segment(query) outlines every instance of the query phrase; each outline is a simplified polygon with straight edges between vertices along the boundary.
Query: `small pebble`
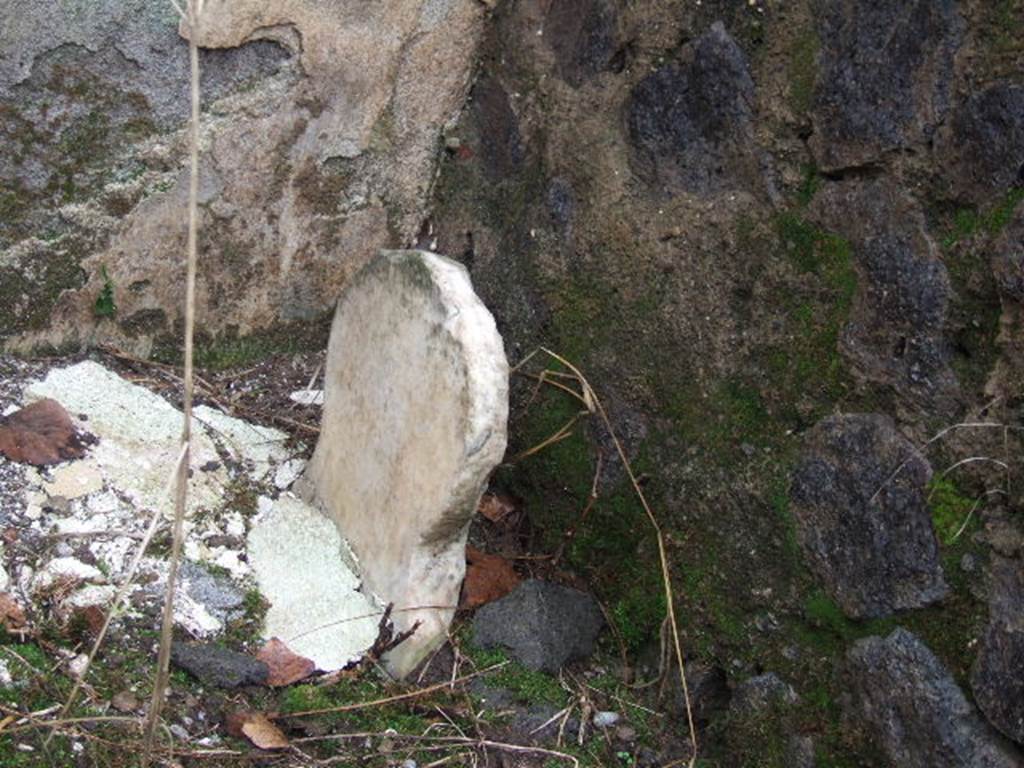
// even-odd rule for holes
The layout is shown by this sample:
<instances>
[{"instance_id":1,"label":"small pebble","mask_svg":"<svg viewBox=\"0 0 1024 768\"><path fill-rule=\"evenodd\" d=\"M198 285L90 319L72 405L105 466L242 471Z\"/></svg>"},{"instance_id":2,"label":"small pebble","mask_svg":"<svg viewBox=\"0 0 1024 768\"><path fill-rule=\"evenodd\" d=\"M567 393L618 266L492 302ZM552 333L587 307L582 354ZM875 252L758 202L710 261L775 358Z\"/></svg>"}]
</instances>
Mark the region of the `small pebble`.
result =
<instances>
[{"instance_id":1,"label":"small pebble","mask_svg":"<svg viewBox=\"0 0 1024 768\"><path fill-rule=\"evenodd\" d=\"M593 717L593 723L596 727L605 728L615 725L619 721L620 716L617 712L609 711L599 711Z\"/></svg>"},{"instance_id":2,"label":"small pebble","mask_svg":"<svg viewBox=\"0 0 1024 768\"><path fill-rule=\"evenodd\" d=\"M136 696L129 691L123 691L114 695L111 701L111 706L116 710L123 713L134 712L139 706L139 702Z\"/></svg>"},{"instance_id":3,"label":"small pebble","mask_svg":"<svg viewBox=\"0 0 1024 768\"><path fill-rule=\"evenodd\" d=\"M628 725L621 725L616 728L615 735L617 739L623 742L633 742L636 737L636 730Z\"/></svg>"}]
</instances>

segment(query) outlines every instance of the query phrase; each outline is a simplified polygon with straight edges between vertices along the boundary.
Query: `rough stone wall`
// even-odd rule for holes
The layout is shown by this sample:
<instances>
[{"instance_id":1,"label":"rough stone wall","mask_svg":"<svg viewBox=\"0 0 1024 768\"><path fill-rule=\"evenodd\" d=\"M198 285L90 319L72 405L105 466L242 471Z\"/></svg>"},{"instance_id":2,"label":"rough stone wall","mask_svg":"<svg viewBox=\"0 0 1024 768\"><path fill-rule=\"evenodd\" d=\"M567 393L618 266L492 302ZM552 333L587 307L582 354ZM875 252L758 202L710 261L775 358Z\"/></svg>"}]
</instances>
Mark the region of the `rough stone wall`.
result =
<instances>
[{"instance_id":1,"label":"rough stone wall","mask_svg":"<svg viewBox=\"0 0 1024 768\"><path fill-rule=\"evenodd\" d=\"M202 130L201 237L198 322L203 333L244 335L290 321L305 321L325 315L348 276L382 246L404 244L417 232L432 184L442 129L463 103L484 10L475 0L394 0L369 4L344 1L295 2L209 2L201 36L205 116ZM11 149L0 160L0 270L3 294L0 324L4 346L19 349L70 343L114 342L142 355L173 331L180 315L187 184L184 161L188 89L187 46L170 3L129 0L101 2L43 1L5 4L0 13L0 130ZM117 313L95 301L109 284Z\"/></svg>"},{"instance_id":2,"label":"rough stone wall","mask_svg":"<svg viewBox=\"0 0 1024 768\"><path fill-rule=\"evenodd\" d=\"M580 365L605 401L667 529L688 648L737 679L771 669L816 699L803 719L729 723L730 735L711 736L708 749L730 765L778 765L766 740L795 729L812 736L824 764L886 764L871 751L878 726L839 722L844 683L834 675L854 639L902 624L920 636L965 687L985 614L990 540L1018 541L1020 492L1004 499L1006 473L989 461L948 468L968 456L1008 457L1018 472L1021 447L1017 430L954 430L932 444L932 435L965 419L1020 424L1020 221L1022 217L1024 6L1017 2L812 0L796 2L521 0L499 4L483 44L479 77L448 144L430 230L439 250L464 261L505 337L512 364L543 343ZM575 525L593 484L595 452L604 452L600 498L574 539L572 563L587 573L626 637L655 636L659 612L649 566L655 556L606 434L597 429L560 443L498 476L500 489L522 495L539 539L557 546L561 532ZM539 405L526 381L512 419L511 452L529 448L557 431L575 411L555 397ZM868 590L899 596L887 607L865 613L848 595ZM832 430L839 451L827 456L830 473L798 474L824 460L817 437ZM914 463L883 489L902 457L921 452L925 472ZM960 536L953 539L977 497L984 500ZM888 425L865 443L859 424Z\"/></svg>"}]
</instances>

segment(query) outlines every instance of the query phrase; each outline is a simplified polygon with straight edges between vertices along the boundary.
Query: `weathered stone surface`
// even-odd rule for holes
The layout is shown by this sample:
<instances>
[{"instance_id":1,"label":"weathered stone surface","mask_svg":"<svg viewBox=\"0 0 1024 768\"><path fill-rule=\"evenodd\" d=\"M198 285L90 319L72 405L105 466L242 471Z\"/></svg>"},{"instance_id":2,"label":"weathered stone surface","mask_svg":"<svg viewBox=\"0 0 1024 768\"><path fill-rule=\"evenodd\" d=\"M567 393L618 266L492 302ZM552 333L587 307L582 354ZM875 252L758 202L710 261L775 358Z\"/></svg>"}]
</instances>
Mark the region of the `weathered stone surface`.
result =
<instances>
[{"instance_id":1,"label":"weathered stone surface","mask_svg":"<svg viewBox=\"0 0 1024 768\"><path fill-rule=\"evenodd\" d=\"M524 582L509 595L479 609L473 621L473 642L481 648L501 647L507 649L512 657L531 669L554 673L571 660L588 657L593 651L596 638L604 623L603 615L593 598L586 593L549 582L533 579Z\"/></svg>"},{"instance_id":2,"label":"weathered stone surface","mask_svg":"<svg viewBox=\"0 0 1024 768\"><path fill-rule=\"evenodd\" d=\"M171 649L171 662L176 666L188 672L207 685L222 688L234 688L252 685L262 685L266 683L269 671L265 663L245 654L235 652L214 644L192 644L173 642Z\"/></svg>"},{"instance_id":3,"label":"weathered stone surface","mask_svg":"<svg viewBox=\"0 0 1024 768\"><path fill-rule=\"evenodd\" d=\"M998 558L993 565L993 582L989 608L989 621L972 671L971 686L976 702L989 721L1004 734L1019 743L1024 744L1024 577L1020 561Z\"/></svg>"},{"instance_id":4,"label":"weathered stone surface","mask_svg":"<svg viewBox=\"0 0 1024 768\"><path fill-rule=\"evenodd\" d=\"M997 240L993 249L993 272L1000 290L1004 296L1019 304L1024 304L1024 206L1016 214L1007 227Z\"/></svg>"},{"instance_id":5,"label":"weathered stone surface","mask_svg":"<svg viewBox=\"0 0 1024 768\"><path fill-rule=\"evenodd\" d=\"M488 477L505 452L508 407L508 364L492 317L473 292L466 269L443 257L421 251L385 251L351 282L338 301L325 368L325 403L320 437L308 470L318 497L357 555L365 587L386 603L395 603L395 628L400 631L422 622L415 634L388 657L389 668L401 677L444 638L464 577L466 531Z\"/></svg>"},{"instance_id":6,"label":"weathered stone surface","mask_svg":"<svg viewBox=\"0 0 1024 768\"><path fill-rule=\"evenodd\" d=\"M746 679L737 685L733 691L730 707L733 711L742 714L748 714L764 710L774 706L783 705L792 705L798 702L799 698L793 688L774 673L769 672Z\"/></svg>"},{"instance_id":7,"label":"weathered stone surface","mask_svg":"<svg viewBox=\"0 0 1024 768\"><path fill-rule=\"evenodd\" d=\"M1022 756L986 725L966 699L948 672L930 650L912 633L899 627L886 638L869 637L857 642L847 654L847 674L851 693L846 715L862 724L893 765L903 768L933 768L940 765L952 768L1008 768L1021 765Z\"/></svg>"},{"instance_id":8,"label":"weathered stone surface","mask_svg":"<svg viewBox=\"0 0 1024 768\"><path fill-rule=\"evenodd\" d=\"M201 189L203 270L198 284L199 327L209 333L247 333L285 321L304 321L326 314L344 282L386 244L412 240L422 221L442 128L463 102L485 6L468 0L406 0L369 6L350 0L209 3L198 43L216 50L206 55ZM170 4L100 2L74 8L49 0L0 8L2 50L14 52L0 63L0 128L18 147L0 161L4 216L0 241L0 271L5 293L0 315L4 344L21 347L72 340L109 340L143 355L180 320L186 174L184 169L187 51ZM106 283L104 268L112 286L117 315L103 320L94 315L95 301Z\"/></svg>"},{"instance_id":9,"label":"weathered stone surface","mask_svg":"<svg viewBox=\"0 0 1024 768\"><path fill-rule=\"evenodd\" d=\"M618 45L618 15L616 5L609 0L565 0L550 5L544 24L544 37L554 52L558 71L562 78L572 86L577 87L600 72L612 68Z\"/></svg>"},{"instance_id":10,"label":"weathered stone surface","mask_svg":"<svg viewBox=\"0 0 1024 768\"><path fill-rule=\"evenodd\" d=\"M912 147L928 141L949 110L953 58L961 40L963 23L954 0L915 0L899 3L880 3L873 0L834 0L818 4L819 74L813 107L814 133L809 141L819 166L828 171L877 163L888 152Z\"/></svg>"},{"instance_id":11,"label":"weathered stone surface","mask_svg":"<svg viewBox=\"0 0 1024 768\"><path fill-rule=\"evenodd\" d=\"M628 107L629 134L634 148L634 164L638 173L650 183L669 193L684 192L706 194L738 186L737 177L757 169L757 162L750 146L753 140L751 129L755 91L746 56L720 23L716 23L687 50L687 59L660 68L642 80L634 89Z\"/></svg>"},{"instance_id":12,"label":"weathered stone surface","mask_svg":"<svg viewBox=\"0 0 1024 768\"><path fill-rule=\"evenodd\" d=\"M839 348L856 375L865 381L891 387L901 399L934 412L950 414L957 408L958 381L950 364L952 350L944 332L951 295L950 281L936 245L927 233L923 215L912 198L888 180L870 182L827 185L815 200L811 211L818 221L848 239L858 281L849 321L842 331Z\"/></svg>"},{"instance_id":13,"label":"weathered stone surface","mask_svg":"<svg viewBox=\"0 0 1024 768\"><path fill-rule=\"evenodd\" d=\"M927 605L942 598L948 591L942 574L937 544L926 501L925 487L932 474L931 466L896 429L891 419L886 416L853 414L827 417L808 433L803 455L793 475L791 493L798 539L816 576L847 615L857 618L886 616L900 610Z\"/></svg>"},{"instance_id":14,"label":"weathered stone surface","mask_svg":"<svg viewBox=\"0 0 1024 768\"><path fill-rule=\"evenodd\" d=\"M477 120L487 130L481 131L479 146L485 172L494 181L500 181L511 175L520 167L523 160L523 149L516 116L512 108L508 93L497 79L483 76L474 86L471 97L471 107Z\"/></svg>"},{"instance_id":15,"label":"weathered stone surface","mask_svg":"<svg viewBox=\"0 0 1024 768\"><path fill-rule=\"evenodd\" d=\"M1014 187L1024 186L1024 86L1002 82L972 95L956 111L938 146L939 151L946 160L946 174L950 193L954 198L977 204L991 203Z\"/></svg>"}]
</instances>

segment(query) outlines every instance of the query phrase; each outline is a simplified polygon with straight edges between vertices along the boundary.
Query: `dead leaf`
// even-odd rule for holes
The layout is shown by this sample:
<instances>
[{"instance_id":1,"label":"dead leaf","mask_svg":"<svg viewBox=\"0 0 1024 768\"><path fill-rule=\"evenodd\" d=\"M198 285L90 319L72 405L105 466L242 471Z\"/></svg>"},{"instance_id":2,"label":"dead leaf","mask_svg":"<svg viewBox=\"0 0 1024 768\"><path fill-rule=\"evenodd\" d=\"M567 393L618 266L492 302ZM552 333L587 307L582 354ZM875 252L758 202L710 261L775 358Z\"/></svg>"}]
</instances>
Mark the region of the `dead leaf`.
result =
<instances>
[{"instance_id":1,"label":"dead leaf","mask_svg":"<svg viewBox=\"0 0 1024 768\"><path fill-rule=\"evenodd\" d=\"M262 713L244 710L235 712L229 714L226 721L226 728L229 734L238 738L246 738L255 746L263 750L287 749L290 745L283 732Z\"/></svg>"},{"instance_id":2,"label":"dead leaf","mask_svg":"<svg viewBox=\"0 0 1024 768\"><path fill-rule=\"evenodd\" d=\"M492 522L497 523L507 522L517 510L517 505L514 499L510 496L502 494L497 494L487 493L482 496L478 508L479 513L484 517Z\"/></svg>"},{"instance_id":3,"label":"dead leaf","mask_svg":"<svg viewBox=\"0 0 1024 768\"><path fill-rule=\"evenodd\" d=\"M22 608L9 593L0 593L0 622L7 631L14 632L24 628L26 625L26 618Z\"/></svg>"},{"instance_id":4,"label":"dead leaf","mask_svg":"<svg viewBox=\"0 0 1024 768\"><path fill-rule=\"evenodd\" d=\"M510 561L498 555L487 554L471 546L467 546L466 555L468 565L462 592L461 609L472 609L503 597L513 590L522 581Z\"/></svg>"},{"instance_id":5,"label":"dead leaf","mask_svg":"<svg viewBox=\"0 0 1024 768\"><path fill-rule=\"evenodd\" d=\"M264 662L269 669L267 684L273 687L286 686L309 677L316 669L315 663L311 660L293 653L284 642L274 637L260 650L256 657L260 661Z\"/></svg>"},{"instance_id":6,"label":"dead leaf","mask_svg":"<svg viewBox=\"0 0 1024 768\"><path fill-rule=\"evenodd\" d=\"M85 444L64 407L53 399L44 399L26 406L0 421L0 452L13 461L41 466L55 464L65 460L79 458L84 454Z\"/></svg>"}]
</instances>

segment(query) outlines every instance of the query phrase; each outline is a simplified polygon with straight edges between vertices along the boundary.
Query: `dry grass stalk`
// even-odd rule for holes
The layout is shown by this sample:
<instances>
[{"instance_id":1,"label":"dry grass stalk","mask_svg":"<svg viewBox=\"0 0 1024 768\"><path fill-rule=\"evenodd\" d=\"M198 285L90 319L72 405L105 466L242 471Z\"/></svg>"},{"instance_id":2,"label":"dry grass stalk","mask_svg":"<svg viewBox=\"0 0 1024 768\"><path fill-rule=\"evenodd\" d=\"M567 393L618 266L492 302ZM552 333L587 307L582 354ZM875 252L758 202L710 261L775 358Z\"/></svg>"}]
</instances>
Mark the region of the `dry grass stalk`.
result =
<instances>
[{"instance_id":1,"label":"dry grass stalk","mask_svg":"<svg viewBox=\"0 0 1024 768\"><path fill-rule=\"evenodd\" d=\"M113 601L107 612L100 630L87 657L85 666L75 683L64 704L59 717L63 718L67 715L84 683L89 670L106 636L113 618L120 609L127 597L142 559L160 525L162 514L160 510L155 510L153 514L148 528ZM168 492L180 476L181 468L185 465L186 453L185 446L183 446L168 482Z\"/></svg>"},{"instance_id":2,"label":"dry grass stalk","mask_svg":"<svg viewBox=\"0 0 1024 768\"><path fill-rule=\"evenodd\" d=\"M184 10L171 0L188 27L191 84L190 149L190 162L185 319L183 393L182 461L179 463L174 501L173 541L164 604L160 646L151 702L146 722L142 764L143 768L149 766L168 681L173 622L173 608L178 568L181 556L185 511L186 507L190 458L192 409L194 384L193 345L195 317L195 286L197 266L199 146L200 95L200 77L197 38L205 0L187 0Z\"/></svg>"}]
</instances>

